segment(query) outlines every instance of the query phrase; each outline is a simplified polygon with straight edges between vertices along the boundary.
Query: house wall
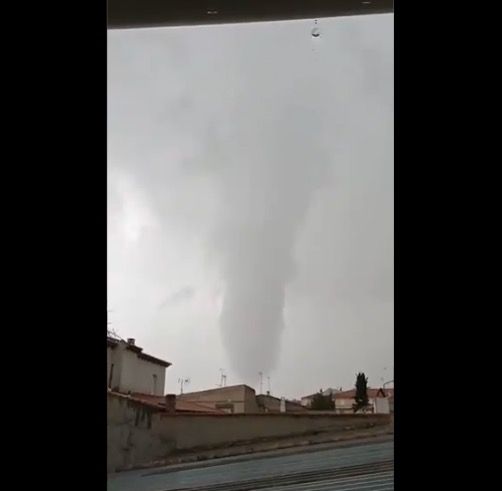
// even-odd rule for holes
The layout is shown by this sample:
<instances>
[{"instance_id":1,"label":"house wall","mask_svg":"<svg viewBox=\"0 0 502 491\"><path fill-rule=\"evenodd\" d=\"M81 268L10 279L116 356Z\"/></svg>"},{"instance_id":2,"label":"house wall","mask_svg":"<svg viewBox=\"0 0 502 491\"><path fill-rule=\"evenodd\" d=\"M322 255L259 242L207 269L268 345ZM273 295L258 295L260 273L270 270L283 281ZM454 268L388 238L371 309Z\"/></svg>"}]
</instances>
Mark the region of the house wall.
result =
<instances>
[{"instance_id":1,"label":"house wall","mask_svg":"<svg viewBox=\"0 0 502 491\"><path fill-rule=\"evenodd\" d=\"M119 344L113 349L107 347L107 383L110 376L111 365L113 364L113 371L111 389L123 392L139 392L147 394L160 395L164 395L166 367L138 358L137 353L127 349L127 345L123 344ZM153 375L157 376L156 390L154 391Z\"/></svg>"},{"instance_id":2,"label":"house wall","mask_svg":"<svg viewBox=\"0 0 502 491\"><path fill-rule=\"evenodd\" d=\"M129 391L157 395L163 395L165 382L165 367L156 364L142 359L138 358L137 354L129 350L124 350L123 357L120 384L121 391L125 392ZM157 379L156 390L154 391L153 375L156 375Z\"/></svg>"},{"instance_id":3,"label":"house wall","mask_svg":"<svg viewBox=\"0 0 502 491\"><path fill-rule=\"evenodd\" d=\"M375 398L375 413L380 414L390 414L390 411L389 398L385 397Z\"/></svg>"},{"instance_id":4,"label":"house wall","mask_svg":"<svg viewBox=\"0 0 502 491\"><path fill-rule=\"evenodd\" d=\"M335 398L335 409L338 410L342 410L340 411L351 409L355 401L351 398Z\"/></svg>"},{"instance_id":5,"label":"house wall","mask_svg":"<svg viewBox=\"0 0 502 491\"><path fill-rule=\"evenodd\" d=\"M213 415L170 415L164 412L160 412L132 400L112 394L108 394L108 471L111 472L162 459L180 450L224 447L233 444L304 435L322 432L331 432L342 431L347 428L362 428L377 425L390 425L390 415L334 415L301 413L295 414L289 413Z\"/></svg>"}]
</instances>

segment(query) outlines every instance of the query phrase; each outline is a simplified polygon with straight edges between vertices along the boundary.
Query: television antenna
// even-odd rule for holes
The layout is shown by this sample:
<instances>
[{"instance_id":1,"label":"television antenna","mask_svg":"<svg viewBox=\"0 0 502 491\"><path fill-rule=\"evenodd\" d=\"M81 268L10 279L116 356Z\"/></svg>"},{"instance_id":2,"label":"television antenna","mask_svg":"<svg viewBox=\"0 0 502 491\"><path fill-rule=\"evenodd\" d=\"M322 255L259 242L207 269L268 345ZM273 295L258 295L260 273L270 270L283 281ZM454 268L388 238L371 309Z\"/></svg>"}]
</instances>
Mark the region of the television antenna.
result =
<instances>
[{"instance_id":1,"label":"television antenna","mask_svg":"<svg viewBox=\"0 0 502 491\"><path fill-rule=\"evenodd\" d=\"M188 378L182 377L178 379L178 383L180 384L180 394L183 394L183 391L184 385L190 384L190 378Z\"/></svg>"},{"instance_id":2,"label":"television antenna","mask_svg":"<svg viewBox=\"0 0 502 491\"><path fill-rule=\"evenodd\" d=\"M225 387L226 386L226 382L227 376L223 368L220 368L220 384L217 386L221 387Z\"/></svg>"},{"instance_id":3,"label":"television antenna","mask_svg":"<svg viewBox=\"0 0 502 491\"><path fill-rule=\"evenodd\" d=\"M123 340L123 338L118 334L117 330L112 327L111 328L112 322L113 321L107 320L107 336L108 336L117 340ZM107 310L107 312L108 314L114 312L113 310Z\"/></svg>"}]
</instances>

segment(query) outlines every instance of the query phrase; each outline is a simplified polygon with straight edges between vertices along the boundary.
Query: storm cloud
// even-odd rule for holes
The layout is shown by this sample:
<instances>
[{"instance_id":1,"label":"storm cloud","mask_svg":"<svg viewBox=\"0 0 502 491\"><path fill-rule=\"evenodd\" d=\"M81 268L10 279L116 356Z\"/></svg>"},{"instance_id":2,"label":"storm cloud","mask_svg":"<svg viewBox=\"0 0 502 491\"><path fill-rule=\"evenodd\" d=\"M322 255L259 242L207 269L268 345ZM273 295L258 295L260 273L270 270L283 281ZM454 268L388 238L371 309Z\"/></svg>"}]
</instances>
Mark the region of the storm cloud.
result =
<instances>
[{"instance_id":1,"label":"storm cloud","mask_svg":"<svg viewBox=\"0 0 502 491\"><path fill-rule=\"evenodd\" d=\"M211 27L109 32L109 208L110 212L109 293L128 333L141 339L141 333L129 332L141 325L151 347L163 346L176 353L158 353L178 363L195 384L212 383L206 365L197 364L203 357L216 375L223 362L218 342L223 346L230 381L255 384L260 371L274 376L274 386L285 393L311 392L320 386L350 385L354 373L363 370L377 378L380 368L391 363L393 342L393 156L392 15L319 20L320 38L311 37L312 22L302 21ZM217 308L203 296L217 289L222 292ZM188 300L183 314L161 307ZM197 284L197 297L187 291L177 294L179 285ZM134 208L123 192L124 175L132 190ZM298 358L309 357L309 366L298 372ZM202 332L209 341L198 344ZM132 217L124 227L125 211Z\"/></svg>"}]
</instances>

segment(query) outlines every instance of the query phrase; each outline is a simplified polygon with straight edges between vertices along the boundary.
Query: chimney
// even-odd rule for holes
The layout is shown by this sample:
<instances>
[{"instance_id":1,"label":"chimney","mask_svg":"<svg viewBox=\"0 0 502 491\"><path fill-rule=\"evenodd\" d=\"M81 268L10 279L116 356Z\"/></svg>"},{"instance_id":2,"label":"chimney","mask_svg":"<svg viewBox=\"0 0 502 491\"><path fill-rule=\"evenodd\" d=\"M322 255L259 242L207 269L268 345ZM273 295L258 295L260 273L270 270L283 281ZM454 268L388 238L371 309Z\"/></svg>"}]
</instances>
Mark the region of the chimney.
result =
<instances>
[{"instance_id":1,"label":"chimney","mask_svg":"<svg viewBox=\"0 0 502 491\"><path fill-rule=\"evenodd\" d=\"M135 339L133 338L128 338L127 340L127 344L131 345L132 346L136 345L135 344Z\"/></svg>"},{"instance_id":2,"label":"chimney","mask_svg":"<svg viewBox=\"0 0 502 491\"><path fill-rule=\"evenodd\" d=\"M175 414L176 410L176 395L174 394L166 394L165 397L165 411L170 414Z\"/></svg>"}]
</instances>

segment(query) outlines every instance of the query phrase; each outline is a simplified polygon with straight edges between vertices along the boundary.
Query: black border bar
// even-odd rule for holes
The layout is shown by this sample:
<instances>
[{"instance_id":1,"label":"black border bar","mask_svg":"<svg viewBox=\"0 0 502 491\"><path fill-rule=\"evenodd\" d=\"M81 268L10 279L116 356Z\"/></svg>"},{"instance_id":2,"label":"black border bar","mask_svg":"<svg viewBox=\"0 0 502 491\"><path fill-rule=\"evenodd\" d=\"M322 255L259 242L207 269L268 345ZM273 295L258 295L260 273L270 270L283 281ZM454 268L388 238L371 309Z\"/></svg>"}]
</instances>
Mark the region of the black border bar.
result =
<instances>
[{"instance_id":1,"label":"black border bar","mask_svg":"<svg viewBox=\"0 0 502 491\"><path fill-rule=\"evenodd\" d=\"M389 13L393 13L393 0L272 0L266 1L250 0L108 0L108 29L125 29L172 26L207 25L229 23L256 22L330 17Z\"/></svg>"}]
</instances>

